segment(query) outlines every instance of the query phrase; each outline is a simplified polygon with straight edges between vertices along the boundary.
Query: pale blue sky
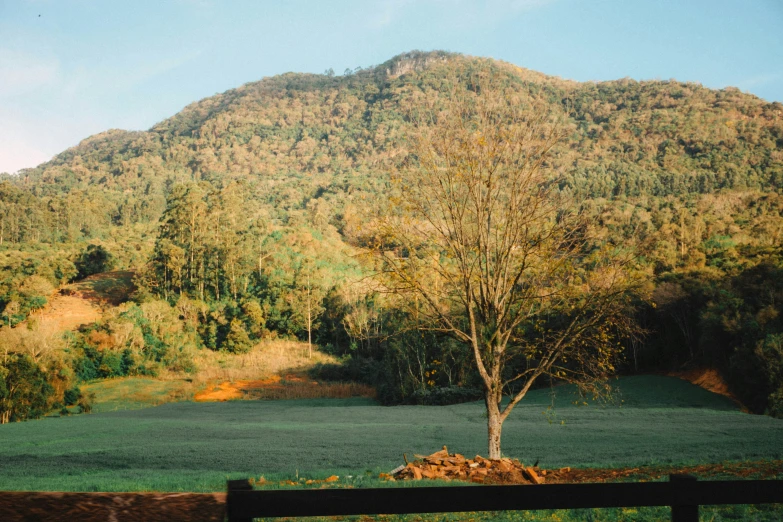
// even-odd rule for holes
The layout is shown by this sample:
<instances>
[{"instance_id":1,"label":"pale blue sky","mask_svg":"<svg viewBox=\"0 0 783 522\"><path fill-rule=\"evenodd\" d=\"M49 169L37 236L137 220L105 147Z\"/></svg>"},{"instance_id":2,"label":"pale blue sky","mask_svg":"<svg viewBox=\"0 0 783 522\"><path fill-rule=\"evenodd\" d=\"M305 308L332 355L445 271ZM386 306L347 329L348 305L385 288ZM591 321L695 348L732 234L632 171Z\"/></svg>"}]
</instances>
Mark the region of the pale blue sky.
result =
<instances>
[{"instance_id":1,"label":"pale blue sky","mask_svg":"<svg viewBox=\"0 0 783 522\"><path fill-rule=\"evenodd\" d=\"M146 129L194 101L264 77L290 71L320 73L331 67L339 74L345 69L378 64L404 51L438 49L496 58L552 75L581 81L623 78L692 80L714 88L736 86L770 101L783 101L783 0L343 0L244 0L0 0L0 172L32 167L90 135L111 128Z\"/></svg>"}]
</instances>

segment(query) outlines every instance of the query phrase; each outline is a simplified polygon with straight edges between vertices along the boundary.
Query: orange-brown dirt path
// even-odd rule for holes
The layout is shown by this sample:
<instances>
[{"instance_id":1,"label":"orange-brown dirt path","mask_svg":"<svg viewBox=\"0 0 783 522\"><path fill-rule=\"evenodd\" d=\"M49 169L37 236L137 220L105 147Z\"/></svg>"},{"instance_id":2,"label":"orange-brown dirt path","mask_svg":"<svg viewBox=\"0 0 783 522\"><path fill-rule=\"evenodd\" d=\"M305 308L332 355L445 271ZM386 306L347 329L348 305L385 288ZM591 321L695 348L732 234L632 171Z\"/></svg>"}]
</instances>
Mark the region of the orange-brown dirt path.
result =
<instances>
[{"instance_id":1,"label":"orange-brown dirt path","mask_svg":"<svg viewBox=\"0 0 783 522\"><path fill-rule=\"evenodd\" d=\"M135 522L160 521L223 522L225 514L225 494L163 493L63 493L31 492L0 492L0 519L4 522L20 522L24 521L49 522L75 521L84 522Z\"/></svg>"},{"instance_id":2,"label":"orange-brown dirt path","mask_svg":"<svg viewBox=\"0 0 783 522\"><path fill-rule=\"evenodd\" d=\"M318 383L309 379L302 375L289 374L282 377L279 375L274 375L270 378L257 380L244 380L228 381L220 383L214 386L209 386L204 390L198 393L194 396L194 400L199 402L222 401L241 399L250 391L264 389L277 389L282 390L285 386L285 382L294 382L317 386Z\"/></svg>"}]
</instances>

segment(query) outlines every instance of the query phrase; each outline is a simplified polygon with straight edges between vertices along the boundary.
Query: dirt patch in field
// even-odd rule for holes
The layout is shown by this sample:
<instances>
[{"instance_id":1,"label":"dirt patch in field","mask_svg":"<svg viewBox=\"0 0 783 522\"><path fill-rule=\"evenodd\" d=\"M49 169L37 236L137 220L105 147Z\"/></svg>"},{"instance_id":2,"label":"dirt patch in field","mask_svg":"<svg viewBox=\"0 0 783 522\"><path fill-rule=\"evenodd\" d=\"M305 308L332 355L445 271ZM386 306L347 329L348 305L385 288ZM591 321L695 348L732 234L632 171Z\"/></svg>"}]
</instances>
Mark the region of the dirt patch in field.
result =
<instances>
[{"instance_id":1,"label":"dirt patch in field","mask_svg":"<svg viewBox=\"0 0 783 522\"><path fill-rule=\"evenodd\" d=\"M727 384L716 368L700 368L687 371L670 373L669 376L678 377L709 391L729 398L742 408L743 412L749 413L749 411L731 392Z\"/></svg>"},{"instance_id":2,"label":"dirt patch in field","mask_svg":"<svg viewBox=\"0 0 783 522\"><path fill-rule=\"evenodd\" d=\"M779 460L765 461L730 463L708 464L689 466L645 466L630 468L607 469L603 468L564 468L557 470L550 470L546 475L546 483L612 482L633 480L640 481L660 480L671 474L680 473L692 474L700 478L712 478L727 477L750 479L769 479L783 476L783 461Z\"/></svg>"},{"instance_id":3,"label":"dirt patch in field","mask_svg":"<svg viewBox=\"0 0 783 522\"><path fill-rule=\"evenodd\" d=\"M81 326L98 321L102 315L102 311L100 307L80 297L69 295L57 295L50 299L46 307L39 313L34 314L29 318L36 322L40 329L46 331L50 330L57 331L75 330Z\"/></svg>"},{"instance_id":4,"label":"dirt patch in field","mask_svg":"<svg viewBox=\"0 0 783 522\"><path fill-rule=\"evenodd\" d=\"M118 271L92 275L79 282L64 287L60 292L49 298L47 305L39 312L34 313L26 322L19 325L24 327L29 321L33 321L38 329L48 332L75 330L81 326L93 323L99 320L102 316L104 309L120 304L128 299L129 294L135 289L132 280L134 272L126 271Z\"/></svg>"},{"instance_id":5,"label":"dirt patch in field","mask_svg":"<svg viewBox=\"0 0 783 522\"><path fill-rule=\"evenodd\" d=\"M0 520L7 522L18 521L56 522L64 521L97 522L113 521L118 522L164 520L173 520L197 522L223 522L225 514L225 494L161 493L52 493L30 492L0 492Z\"/></svg>"},{"instance_id":6,"label":"dirt patch in field","mask_svg":"<svg viewBox=\"0 0 783 522\"><path fill-rule=\"evenodd\" d=\"M562 483L592 483L634 481L652 481L665 479L671 474L685 473L694 475L701 479L735 478L746 479L770 479L783 477L783 460L709 464L689 466L646 466L627 468L580 468L540 469L534 466L535 475L545 484ZM419 480L423 478L434 478L442 480L462 480L487 484L531 484L530 474L521 473L513 466L508 466L508 471L496 470L492 473L486 473L482 480L475 480L469 475L465 478L434 476L418 476ZM394 481L393 475L382 473L379 478ZM406 481L411 477L403 472L402 475ZM486 460L476 456L476 461ZM502 465L501 461L491 461Z\"/></svg>"},{"instance_id":7,"label":"dirt patch in field","mask_svg":"<svg viewBox=\"0 0 783 522\"><path fill-rule=\"evenodd\" d=\"M256 380L246 380L226 381L215 385L211 385L194 396L194 400L199 402L222 401L248 399L270 399L332 398L367 397L375 398L375 390L368 386L355 383L341 383L321 382L310 379L304 372L272 376L266 379Z\"/></svg>"}]
</instances>

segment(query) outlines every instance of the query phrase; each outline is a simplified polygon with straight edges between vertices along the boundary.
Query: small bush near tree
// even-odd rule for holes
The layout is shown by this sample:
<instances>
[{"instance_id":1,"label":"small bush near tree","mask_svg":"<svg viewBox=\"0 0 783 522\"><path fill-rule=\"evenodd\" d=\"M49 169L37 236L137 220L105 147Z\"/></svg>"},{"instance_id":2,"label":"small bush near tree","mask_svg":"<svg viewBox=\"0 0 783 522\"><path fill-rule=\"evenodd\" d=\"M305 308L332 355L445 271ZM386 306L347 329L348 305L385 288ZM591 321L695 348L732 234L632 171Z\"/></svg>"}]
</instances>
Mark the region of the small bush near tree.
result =
<instances>
[{"instance_id":1,"label":"small bush near tree","mask_svg":"<svg viewBox=\"0 0 783 522\"><path fill-rule=\"evenodd\" d=\"M248 335L243 326L241 321L235 318L231 320L229 331L224 344L224 347L228 352L237 354L242 353L246 353L251 350L253 345Z\"/></svg>"},{"instance_id":2,"label":"small bush near tree","mask_svg":"<svg viewBox=\"0 0 783 522\"><path fill-rule=\"evenodd\" d=\"M94 392L86 392L81 395L77 405L80 413L90 414L92 411L96 396Z\"/></svg>"}]
</instances>

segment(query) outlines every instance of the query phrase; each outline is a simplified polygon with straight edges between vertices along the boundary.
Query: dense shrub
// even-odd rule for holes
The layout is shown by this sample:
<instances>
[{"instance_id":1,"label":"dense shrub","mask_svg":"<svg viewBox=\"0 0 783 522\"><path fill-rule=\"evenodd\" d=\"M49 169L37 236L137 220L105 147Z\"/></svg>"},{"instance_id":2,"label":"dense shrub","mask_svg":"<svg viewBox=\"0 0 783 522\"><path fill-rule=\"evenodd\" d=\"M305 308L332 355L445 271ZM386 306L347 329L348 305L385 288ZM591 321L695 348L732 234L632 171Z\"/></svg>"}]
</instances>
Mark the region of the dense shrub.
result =
<instances>
[{"instance_id":1,"label":"dense shrub","mask_svg":"<svg viewBox=\"0 0 783 522\"><path fill-rule=\"evenodd\" d=\"M383 376L387 369L378 361L373 359L361 357L346 357L341 364L323 363L316 364L309 372L310 376L316 379L338 382L357 382L375 386L385 380Z\"/></svg>"},{"instance_id":2,"label":"dense shrub","mask_svg":"<svg viewBox=\"0 0 783 522\"><path fill-rule=\"evenodd\" d=\"M84 278L91 275L104 272L111 270L114 266L115 261L113 256L101 245L90 244L86 248L80 255L76 262L74 263L77 270L79 278Z\"/></svg>"},{"instance_id":3,"label":"dense shrub","mask_svg":"<svg viewBox=\"0 0 783 522\"><path fill-rule=\"evenodd\" d=\"M235 318L231 321L228 333L222 347L228 352L237 354L246 353L252 349L253 345L240 320Z\"/></svg>"},{"instance_id":4,"label":"dense shrub","mask_svg":"<svg viewBox=\"0 0 783 522\"><path fill-rule=\"evenodd\" d=\"M80 387L76 386L65 391L63 398L63 402L65 406L71 406L76 405L81 397L82 393Z\"/></svg>"},{"instance_id":5,"label":"dense shrub","mask_svg":"<svg viewBox=\"0 0 783 522\"><path fill-rule=\"evenodd\" d=\"M38 418L47 413L50 405L50 400L56 391L50 381L49 375L44 371L27 355L19 354L10 354L0 369L0 419L1 423Z\"/></svg>"},{"instance_id":6,"label":"dense shrub","mask_svg":"<svg viewBox=\"0 0 783 522\"><path fill-rule=\"evenodd\" d=\"M400 383L390 375L389 367L382 361L364 357L345 357L341 364L318 364L310 370L309 375L316 379L338 382L357 382L373 386L377 392L377 398L381 403L389 405L394 404L444 405L475 401L482 397L480 390L473 388L453 385L441 387L433 386L416 390L410 393L405 393L400 387Z\"/></svg>"},{"instance_id":7,"label":"dense shrub","mask_svg":"<svg viewBox=\"0 0 783 522\"><path fill-rule=\"evenodd\" d=\"M421 405L431 405L435 406L456 404L475 401L481 399L483 395L481 391L476 389L456 386L448 386L450 387L425 389L415 391L410 398L410 403Z\"/></svg>"}]
</instances>

